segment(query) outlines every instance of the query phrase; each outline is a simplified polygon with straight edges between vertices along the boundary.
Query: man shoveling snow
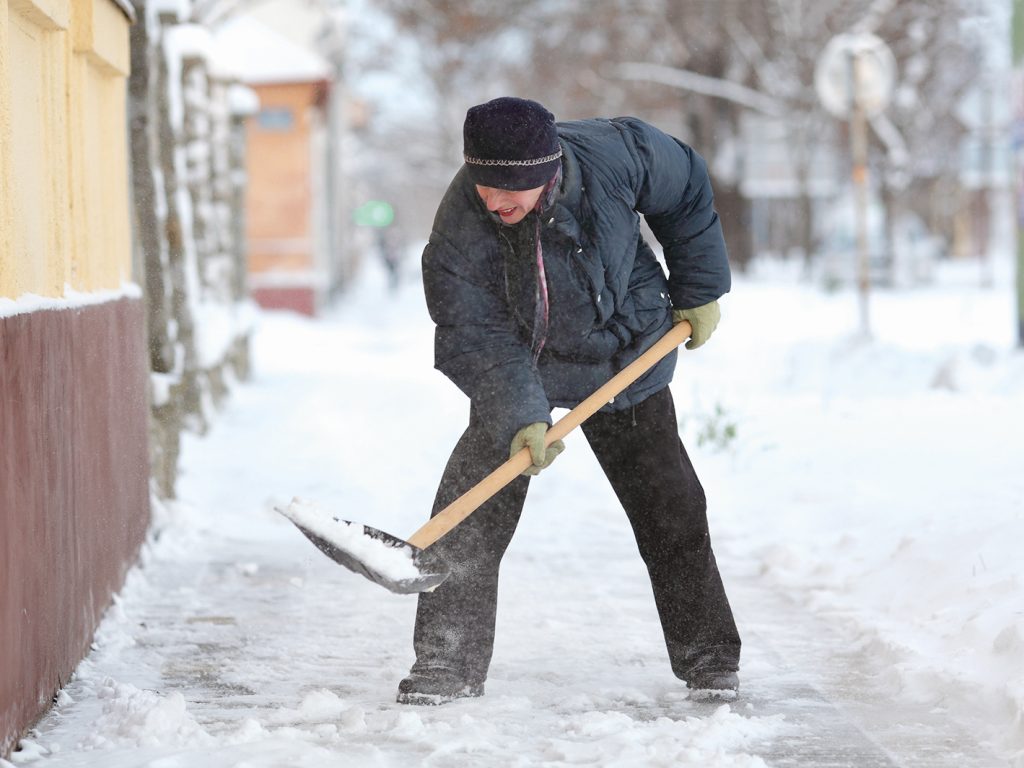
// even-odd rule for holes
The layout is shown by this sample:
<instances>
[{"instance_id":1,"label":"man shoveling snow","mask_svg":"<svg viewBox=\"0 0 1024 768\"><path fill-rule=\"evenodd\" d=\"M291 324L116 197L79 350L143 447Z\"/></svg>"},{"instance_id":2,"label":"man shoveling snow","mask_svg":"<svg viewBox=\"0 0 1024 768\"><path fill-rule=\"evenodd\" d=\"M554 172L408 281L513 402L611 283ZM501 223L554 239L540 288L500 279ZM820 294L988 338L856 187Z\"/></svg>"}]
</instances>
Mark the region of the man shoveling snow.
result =
<instances>
[{"instance_id":1,"label":"man shoveling snow","mask_svg":"<svg viewBox=\"0 0 1024 768\"><path fill-rule=\"evenodd\" d=\"M718 299L731 287L726 250L704 161L688 146L636 118L599 119L559 123L537 102L507 96L469 109L464 126L465 162L442 199L422 262L427 305L435 325L435 364L471 399L469 425L455 447L443 475L432 512L437 514L507 456L528 447L533 465L433 546L451 567L452 574L434 592L420 594L414 640L417 661L399 687L398 702L426 705L483 694L494 641L499 563L519 521L531 476L550 465L564 445L545 439L554 407L572 408L661 337L677 321L692 325L691 350L706 342L719 321ZM691 688L730 698L736 694L741 643L710 544L703 490L680 439L669 385L677 356L673 352L583 424L583 432L625 510L649 572L673 672ZM664 250L668 278L639 231L642 214Z\"/></svg>"}]
</instances>

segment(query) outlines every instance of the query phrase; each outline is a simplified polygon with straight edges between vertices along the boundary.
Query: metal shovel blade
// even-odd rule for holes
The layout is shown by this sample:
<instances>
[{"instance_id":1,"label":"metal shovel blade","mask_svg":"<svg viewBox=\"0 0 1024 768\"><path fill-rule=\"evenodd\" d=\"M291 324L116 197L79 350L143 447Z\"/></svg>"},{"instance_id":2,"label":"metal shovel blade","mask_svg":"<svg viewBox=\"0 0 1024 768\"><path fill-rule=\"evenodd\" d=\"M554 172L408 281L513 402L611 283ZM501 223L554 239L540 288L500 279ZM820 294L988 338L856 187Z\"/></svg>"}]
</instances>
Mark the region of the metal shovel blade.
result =
<instances>
[{"instance_id":1,"label":"metal shovel blade","mask_svg":"<svg viewBox=\"0 0 1024 768\"><path fill-rule=\"evenodd\" d=\"M441 557L432 552L418 548L399 538L376 528L338 518L307 502L295 500L287 507L274 507L286 517L321 551L336 562L395 593L408 594L430 591L443 582L450 574L450 567Z\"/></svg>"}]
</instances>

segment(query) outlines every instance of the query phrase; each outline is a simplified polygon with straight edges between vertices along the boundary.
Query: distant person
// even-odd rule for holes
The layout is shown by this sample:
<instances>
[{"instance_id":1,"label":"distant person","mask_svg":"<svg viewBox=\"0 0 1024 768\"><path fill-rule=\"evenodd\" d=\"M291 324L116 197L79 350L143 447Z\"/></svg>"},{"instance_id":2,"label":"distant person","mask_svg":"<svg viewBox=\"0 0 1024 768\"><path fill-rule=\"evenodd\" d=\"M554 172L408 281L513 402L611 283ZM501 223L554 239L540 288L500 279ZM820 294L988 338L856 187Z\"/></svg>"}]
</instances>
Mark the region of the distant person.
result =
<instances>
[{"instance_id":1,"label":"distant person","mask_svg":"<svg viewBox=\"0 0 1024 768\"><path fill-rule=\"evenodd\" d=\"M499 563L516 527L532 475L547 467L563 449L562 441L543 447L552 407L574 407L666 333L673 323L688 319L693 329L687 348L696 349L708 340L721 317L717 300L731 287L727 253L704 161L690 147L634 117L556 123L550 111L534 101L506 96L469 109L464 124L464 163L439 206L422 262L426 304L435 323L435 364L470 398L469 424L448 461L432 510L435 515L525 445L531 450L533 465L433 546L452 566L452 575L433 592L420 594L414 636L416 662L399 687L399 703L432 704L483 694L494 641ZM691 688L729 699L736 695L741 642L710 544L704 492L679 436L670 384L677 356L674 351L585 423L581 428L628 516L650 577L673 672ZM641 213L663 248L668 277L640 232ZM573 649L563 649L566 666L574 663ZM604 574L590 575L598 589Z\"/></svg>"},{"instance_id":2,"label":"distant person","mask_svg":"<svg viewBox=\"0 0 1024 768\"><path fill-rule=\"evenodd\" d=\"M378 252L387 275L388 288L391 293L397 293L400 284L401 256L399 247L397 243L395 234L390 227L382 227L377 230L377 242Z\"/></svg>"}]
</instances>

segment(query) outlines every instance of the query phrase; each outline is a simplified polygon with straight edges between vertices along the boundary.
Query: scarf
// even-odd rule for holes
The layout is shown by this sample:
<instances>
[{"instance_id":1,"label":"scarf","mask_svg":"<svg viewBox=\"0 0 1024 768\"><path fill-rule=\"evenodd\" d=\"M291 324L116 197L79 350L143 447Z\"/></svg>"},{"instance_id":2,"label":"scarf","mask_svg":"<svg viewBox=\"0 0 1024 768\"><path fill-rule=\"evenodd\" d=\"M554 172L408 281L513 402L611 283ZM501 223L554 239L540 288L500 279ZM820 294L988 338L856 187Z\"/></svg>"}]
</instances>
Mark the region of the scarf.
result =
<instances>
[{"instance_id":1,"label":"scarf","mask_svg":"<svg viewBox=\"0 0 1024 768\"><path fill-rule=\"evenodd\" d=\"M527 219L512 228L515 236L509 241L512 251L511 259L521 263L528 252L531 256L534 288L533 294L534 316L531 326L531 340L530 344L532 365L535 369L546 341L550 316L550 304L544 264L541 230L541 214L551 208L557 195L561 178L561 167L546 185L535 207ZM506 289L510 303L515 313L517 304L512 294L511 284L518 284L517 280L509 278L509 259L506 259Z\"/></svg>"}]
</instances>

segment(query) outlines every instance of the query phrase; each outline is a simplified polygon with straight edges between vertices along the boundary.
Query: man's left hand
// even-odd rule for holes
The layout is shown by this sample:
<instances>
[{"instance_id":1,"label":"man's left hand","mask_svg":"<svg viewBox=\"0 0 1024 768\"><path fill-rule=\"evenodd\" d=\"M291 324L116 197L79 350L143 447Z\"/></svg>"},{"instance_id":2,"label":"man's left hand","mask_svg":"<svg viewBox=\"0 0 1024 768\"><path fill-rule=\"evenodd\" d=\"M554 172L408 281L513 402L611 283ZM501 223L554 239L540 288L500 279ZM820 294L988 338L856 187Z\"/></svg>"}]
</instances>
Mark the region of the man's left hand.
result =
<instances>
[{"instance_id":1,"label":"man's left hand","mask_svg":"<svg viewBox=\"0 0 1024 768\"><path fill-rule=\"evenodd\" d=\"M538 422L526 426L520 429L513 438L510 448L510 458L515 455L524 447L529 447L532 462L521 474L532 476L539 474L542 469L547 468L565 448L563 440L557 440L546 446L545 441L548 425L543 422Z\"/></svg>"},{"instance_id":2,"label":"man's left hand","mask_svg":"<svg viewBox=\"0 0 1024 768\"><path fill-rule=\"evenodd\" d=\"M716 328L720 320L721 314L717 300L704 305L689 309L676 309L672 311L673 325L685 320L690 322L692 329L690 340L685 345L687 349L692 350L702 346L710 337Z\"/></svg>"}]
</instances>

